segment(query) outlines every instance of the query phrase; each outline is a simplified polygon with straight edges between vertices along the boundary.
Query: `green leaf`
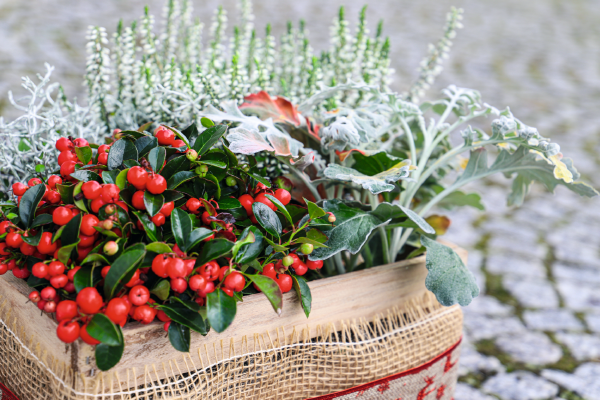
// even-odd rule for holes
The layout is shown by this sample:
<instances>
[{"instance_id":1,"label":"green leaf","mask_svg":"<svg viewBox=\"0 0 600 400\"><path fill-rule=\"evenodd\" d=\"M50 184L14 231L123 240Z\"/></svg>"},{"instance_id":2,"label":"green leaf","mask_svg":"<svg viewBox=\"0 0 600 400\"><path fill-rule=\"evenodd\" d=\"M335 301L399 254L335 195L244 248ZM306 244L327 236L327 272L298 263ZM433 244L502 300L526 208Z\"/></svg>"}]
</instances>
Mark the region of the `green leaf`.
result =
<instances>
[{"instance_id":1,"label":"green leaf","mask_svg":"<svg viewBox=\"0 0 600 400\"><path fill-rule=\"evenodd\" d=\"M456 206L470 206L477 209L484 211L485 207L481 201L481 196L477 193L470 193L468 194L461 191L456 191L445 197L445 198L437 204L438 206L443 208L450 209L454 208Z\"/></svg>"},{"instance_id":2,"label":"green leaf","mask_svg":"<svg viewBox=\"0 0 600 400\"><path fill-rule=\"evenodd\" d=\"M428 272L425 282L427 289L433 292L440 303L445 306L450 306L457 303L463 306L467 306L471 302L473 298L479 295L479 289L472 273L468 270L459 256L450 248L424 236L421 236L421 244L427 248L426 257L426 265Z\"/></svg>"},{"instance_id":3,"label":"green leaf","mask_svg":"<svg viewBox=\"0 0 600 400\"><path fill-rule=\"evenodd\" d=\"M208 262L219 258L229 253L233 247L234 243L227 240L219 238L220 239L214 239L208 242L204 245L201 253L197 260L196 265L202 265Z\"/></svg>"},{"instance_id":4,"label":"green leaf","mask_svg":"<svg viewBox=\"0 0 600 400\"><path fill-rule=\"evenodd\" d=\"M341 200L336 199L323 201L323 209L327 212L332 212L336 217L335 227L324 225L320 227L323 233L329 238L325 244L328 248L316 248L309 257L310 260L324 260L342 251L349 251L353 254L357 253L365 243L373 230L388 223L389 219L381 219L379 215L374 211L364 211L360 209L350 207Z\"/></svg>"},{"instance_id":5,"label":"green leaf","mask_svg":"<svg viewBox=\"0 0 600 400\"><path fill-rule=\"evenodd\" d=\"M189 236L188 240L186 241L186 245L184 251L188 252L203 241L208 238L214 234L214 232L205 228L201 227L193 230Z\"/></svg>"},{"instance_id":6,"label":"green leaf","mask_svg":"<svg viewBox=\"0 0 600 400\"><path fill-rule=\"evenodd\" d=\"M39 184L28 189L22 197L19 206L19 215L21 223L23 224L25 229L29 229L32 225L35 218L35 213L39 204L43 197L45 193L46 189L45 185Z\"/></svg>"},{"instance_id":7,"label":"green leaf","mask_svg":"<svg viewBox=\"0 0 600 400\"><path fill-rule=\"evenodd\" d=\"M82 192L82 187L84 183L85 182L80 182L75 185L75 186L73 194L74 198L74 202L78 209L79 209L85 212L89 212L88 211L86 207L86 200L84 196L83 195L79 196ZM79 200L75 200L79 197L80 197Z\"/></svg>"},{"instance_id":8,"label":"green leaf","mask_svg":"<svg viewBox=\"0 0 600 400\"><path fill-rule=\"evenodd\" d=\"M110 264L110 263L103 255L96 253L91 253L81 262L81 266L82 265L93 262L97 262L101 263L105 266Z\"/></svg>"},{"instance_id":9,"label":"green leaf","mask_svg":"<svg viewBox=\"0 0 600 400\"><path fill-rule=\"evenodd\" d=\"M63 264L67 264L69 259L71 258L72 252L76 249L78 244L79 244L79 240L75 241L77 242L68 245L64 245L59 249L58 250L58 260L62 262Z\"/></svg>"},{"instance_id":10,"label":"green leaf","mask_svg":"<svg viewBox=\"0 0 600 400\"><path fill-rule=\"evenodd\" d=\"M127 178L127 174L129 170L129 168L128 168L121 171L120 171L115 180L115 184L119 187L120 190L123 190L127 188L128 184Z\"/></svg>"},{"instance_id":11,"label":"green leaf","mask_svg":"<svg viewBox=\"0 0 600 400\"><path fill-rule=\"evenodd\" d=\"M217 191L214 195L215 199L219 200L221 195L221 191L218 179L213 175L212 174L208 174L204 177L203 177L199 179L204 180L209 182L215 186Z\"/></svg>"},{"instance_id":12,"label":"green leaf","mask_svg":"<svg viewBox=\"0 0 600 400\"><path fill-rule=\"evenodd\" d=\"M194 301L190 301L182 300L181 298L173 296L170 299L171 304L174 304L178 303L184 306L192 311L197 313L201 311L202 310L200 306ZM204 314L200 313L201 317L202 316Z\"/></svg>"},{"instance_id":13,"label":"green leaf","mask_svg":"<svg viewBox=\"0 0 600 400\"><path fill-rule=\"evenodd\" d=\"M176 188L183 183L192 179L193 179L198 176L195 172L191 171L179 171L169 178L167 182L167 188L171 190Z\"/></svg>"},{"instance_id":14,"label":"green leaf","mask_svg":"<svg viewBox=\"0 0 600 400\"><path fill-rule=\"evenodd\" d=\"M41 214L36 217L33 220L31 228L33 228L51 223L52 223L52 216L49 214Z\"/></svg>"},{"instance_id":15,"label":"green leaf","mask_svg":"<svg viewBox=\"0 0 600 400\"><path fill-rule=\"evenodd\" d=\"M214 144L224 135L227 130L227 125L216 125L205 130L199 134L194 143L193 149L197 151L200 156L204 154L211 149Z\"/></svg>"},{"instance_id":16,"label":"green leaf","mask_svg":"<svg viewBox=\"0 0 600 400\"><path fill-rule=\"evenodd\" d=\"M242 172L255 180L263 184L267 187L269 188L271 187L271 183L266 179L257 174L250 172L245 171L241 169L238 170L241 172Z\"/></svg>"},{"instance_id":17,"label":"green leaf","mask_svg":"<svg viewBox=\"0 0 600 400\"><path fill-rule=\"evenodd\" d=\"M146 234L151 242L156 242L161 240L161 236L158 228L151 220L147 214L138 212L133 210L134 215L136 215L141 223L144 229Z\"/></svg>"},{"instance_id":18,"label":"green leaf","mask_svg":"<svg viewBox=\"0 0 600 400\"><path fill-rule=\"evenodd\" d=\"M83 289L87 287L94 287L94 281L93 277L94 267L90 266L84 266L76 272L73 281L77 294Z\"/></svg>"},{"instance_id":19,"label":"green leaf","mask_svg":"<svg viewBox=\"0 0 600 400\"><path fill-rule=\"evenodd\" d=\"M272 195L266 194L266 196L277 208L286 218L290 223L292 225L294 224L291 216L284 205L276 198Z\"/></svg>"},{"instance_id":20,"label":"green leaf","mask_svg":"<svg viewBox=\"0 0 600 400\"><path fill-rule=\"evenodd\" d=\"M137 129L137 132L144 133L153 123L153 121L149 121L142 125Z\"/></svg>"},{"instance_id":21,"label":"green leaf","mask_svg":"<svg viewBox=\"0 0 600 400\"><path fill-rule=\"evenodd\" d=\"M282 226L280 221L275 212L271 210L268 206L262 203L258 202L254 202L252 205L253 212L257 220L262 227L271 235L279 237L282 231Z\"/></svg>"},{"instance_id":22,"label":"green leaf","mask_svg":"<svg viewBox=\"0 0 600 400\"><path fill-rule=\"evenodd\" d=\"M92 160L92 156L93 156L91 147L87 146L83 146L85 147L75 147L75 152L77 156L77 158L84 164L82 165L86 165Z\"/></svg>"},{"instance_id":23,"label":"green leaf","mask_svg":"<svg viewBox=\"0 0 600 400\"><path fill-rule=\"evenodd\" d=\"M279 286L276 281L271 278L267 276L257 274L253 275L249 274L244 275L249 278L254 284L256 284L266 296L277 314L281 315L283 304L282 292ZM212 327L212 320L211 325Z\"/></svg>"},{"instance_id":24,"label":"green leaf","mask_svg":"<svg viewBox=\"0 0 600 400\"><path fill-rule=\"evenodd\" d=\"M232 168L237 167L239 163L237 158L236 156L227 146L223 145L223 150L227 156L230 168Z\"/></svg>"},{"instance_id":25,"label":"green leaf","mask_svg":"<svg viewBox=\"0 0 600 400\"><path fill-rule=\"evenodd\" d=\"M109 170L113 170L121 166L124 160L138 160L138 152L136 147L132 141L125 139L120 139L115 142L111 145L109 152L107 166Z\"/></svg>"},{"instance_id":26,"label":"green leaf","mask_svg":"<svg viewBox=\"0 0 600 400\"><path fill-rule=\"evenodd\" d=\"M106 344L101 343L96 346L95 353L95 358L96 364L99 369L103 371L108 371L119 363L124 351L124 341L122 332L120 326L116 326L120 337L120 345L116 346L110 346Z\"/></svg>"},{"instance_id":27,"label":"green leaf","mask_svg":"<svg viewBox=\"0 0 600 400\"><path fill-rule=\"evenodd\" d=\"M72 177L82 182L92 181L96 181L100 183L104 182L103 181L101 176L96 173L88 170L83 170L81 169L69 175Z\"/></svg>"},{"instance_id":28,"label":"green leaf","mask_svg":"<svg viewBox=\"0 0 600 400\"><path fill-rule=\"evenodd\" d=\"M420 229L429 234L435 234L434 228L415 212L405 207L388 203L381 203L373 213L373 214L378 216L382 220L391 220L393 224L407 218L415 224L405 224L406 227L415 227Z\"/></svg>"},{"instance_id":29,"label":"green leaf","mask_svg":"<svg viewBox=\"0 0 600 400\"><path fill-rule=\"evenodd\" d=\"M170 283L168 280L164 279L159 281L156 285L156 286L149 292L159 298L160 300L164 301L168 299L170 291Z\"/></svg>"},{"instance_id":30,"label":"green leaf","mask_svg":"<svg viewBox=\"0 0 600 400\"><path fill-rule=\"evenodd\" d=\"M389 154L385 150L371 155L364 155L358 152L353 153L354 164L351 167L360 173L369 176L373 176L389 170L402 161L402 160Z\"/></svg>"},{"instance_id":31,"label":"green leaf","mask_svg":"<svg viewBox=\"0 0 600 400\"><path fill-rule=\"evenodd\" d=\"M400 180L404 180L409 178L411 164L409 160L405 160L389 170L370 176L363 174L356 170L351 168L341 166L337 164L329 164L323 172L324 176L330 179L341 181L352 182L360 185L374 194L391 191L396 187L394 183Z\"/></svg>"},{"instance_id":32,"label":"green leaf","mask_svg":"<svg viewBox=\"0 0 600 400\"><path fill-rule=\"evenodd\" d=\"M41 229L33 236L26 236L22 235L22 240L26 243L33 246L37 246L39 244L41 237L43 231ZM31 234L31 231L28 233ZM34 222L35 224L35 219Z\"/></svg>"},{"instance_id":33,"label":"green leaf","mask_svg":"<svg viewBox=\"0 0 600 400\"><path fill-rule=\"evenodd\" d=\"M172 251L171 247L167 244L163 242L154 242L146 245L146 249L147 251L159 254L171 253Z\"/></svg>"},{"instance_id":34,"label":"green leaf","mask_svg":"<svg viewBox=\"0 0 600 400\"><path fill-rule=\"evenodd\" d=\"M102 178L105 184L116 184L117 177L120 172L119 170L113 170L111 171L104 171L102 175Z\"/></svg>"},{"instance_id":35,"label":"green leaf","mask_svg":"<svg viewBox=\"0 0 600 400\"><path fill-rule=\"evenodd\" d=\"M293 279L293 286L298 296L301 301L302 306L306 316L308 318L311 310L312 298L309 286L304 278L296 275L291 275Z\"/></svg>"},{"instance_id":36,"label":"green leaf","mask_svg":"<svg viewBox=\"0 0 600 400\"><path fill-rule=\"evenodd\" d=\"M157 173L162 169L166 158L166 151L164 147L154 147L148 154L147 159L150 164L153 171Z\"/></svg>"},{"instance_id":37,"label":"green leaf","mask_svg":"<svg viewBox=\"0 0 600 400\"><path fill-rule=\"evenodd\" d=\"M227 168L228 167L226 163L220 161L214 160L201 160L202 164L204 164L218 168L223 169Z\"/></svg>"},{"instance_id":38,"label":"green leaf","mask_svg":"<svg viewBox=\"0 0 600 400\"><path fill-rule=\"evenodd\" d=\"M72 204L74 203L73 194L74 189L74 185L70 184L57 184L56 186L63 202L66 204Z\"/></svg>"},{"instance_id":39,"label":"green leaf","mask_svg":"<svg viewBox=\"0 0 600 400\"><path fill-rule=\"evenodd\" d=\"M171 320L168 330L168 334L169 340L173 347L177 350L181 352L189 352L190 349L191 337L190 329L183 325L177 323Z\"/></svg>"},{"instance_id":40,"label":"green leaf","mask_svg":"<svg viewBox=\"0 0 600 400\"><path fill-rule=\"evenodd\" d=\"M190 144L188 139L186 136L176 129L172 127L165 125L164 126L166 127L174 133L177 138L183 141L188 148L190 148Z\"/></svg>"},{"instance_id":41,"label":"green leaf","mask_svg":"<svg viewBox=\"0 0 600 400\"><path fill-rule=\"evenodd\" d=\"M117 327L106 315L99 313L100 314L95 314L89 323L87 329L88 334L95 339L109 346L119 346L123 344L121 336Z\"/></svg>"},{"instance_id":42,"label":"green leaf","mask_svg":"<svg viewBox=\"0 0 600 400\"><path fill-rule=\"evenodd\" d=\"M35 172L38 173L42 173L44 172L46 168L45 165L41 164L39 164L35 166Z\"/></svg>"},{"instance_id":43,"label":"green leaf","mask_svg":"<svg viewBox=\"0 0 600 400\"><path fill-rule=\"evenodd\" d=\"M29 141L27 139L23 138L22 137L18 145L18 150L22 152L23 152L31 150L31 146Z\"/></svg>"},{"instance_id":44,"label":"green leaf","mask_svg":"<svg viewBox=\"0 0 600 400\"><path fill-rule=\"evenodd\" d=\"M320 243L325 243L328 239L328 237L316 228L312 228L314 229L309 229L307 233L306 232L306 237Z\"/></svg>"},{"instance_id":45,"label":"green leaf","mask_svg":"<svg viewBox=\"0 0 600 400\"><path fill-rule=\"evenodd\" d=\"M196 311L194 311L182 304L176 303L161 305L160 308L165 314L175 322L183 325L203 335L207 335L207 327L205 322L201 315Z\"/></svg>"},{"instance_id":46,"label":"green leaf","mask_svg":"<svg viewBox=\"0 0 600 400\"><path fill-rule=\"evenodd\" d=\"M299 238L295 238L294 241L296 243L303 243L312 244L316 250L317 247L318 248L324 248L329 247L320 242L309 238L307 237L297 237Z\"/></svg>"},{"instance_id":47,"label":"green leaf","mask_svg":"<svg viewBox=\"0 0 600 400\"><path fill-rule=\"evenodd\" d=\"M192 231L192 222L190 218L188 213L180 209L177 208L172 211L171 218L171 228L177 244L181 250L186 248L187 241Z\"/></svg>"},{"instance_id":48,"label":"green leaf","mask_svg":"<svg viewBox=\"0 0 600 400\"><path fill-rule=\"evenodd\" d=\"M214 126L215 125L213 121L208 118L204 117L202 117L200 121L203 127L208 128L210 128Z\"/></svg>"},{"instance_id":49,"label":"green leaf","mask_svg":"<svg viewBox=\"0 0 600 400\"><path fill-rule=\"evenodd\" d=\"M237 305L236 304L236 300L228 295L221 289L218 289L207 295L207 317L210 323L210 325L216 332L221 333L232 323L235 317Z\"/></svg>"},{"instance_id":50,"label":"green leaf","mask_svg":"<svg viewBox=\"0 0 600 400\"><path fill-rule=\"evenodd\" d=\"M184 197L185 196L181 193L176 191L170 190L166 190L161 194L163 194L165 201L165 203L173 201L173 202L178 200Z\"/></svg>"},{"instance_id":51,"label":"green leaf","mask_svg":"<svg viewBox=\"0 0 600 400\"><path fill-rule=\"evenodd\" d=\"M134 144L137 150L140 158L145 155L152 149L158 146L158 141L156 137L150 136L142 136L136 140Z\"/></svg>"},{"instance_id":52,"label":"green leaf","mask_svg":"<svg viewBox=\"0 0 600 400\"><path fill-rule=\"evenodd\" d=\"M286 246L282 245L280 245L274 242L266 237L264 237L264 240L273 248L275 252L285 252L290 249Z\"/></svg>"},{"instance_id":53,"label":"green leaf","mask_svg":"<svg viewBox=\"0 0 600 400\"><path fill-rule=\"evenodd\" d=\"M308 210L310 218L314 220L315 219L319 218L326 215L327 214L324 210L314 203L304 199L307 205Z\"/></svg>"},{"instance_id":54,"label":"green leaf","mask_svg":"<svg viewBox=\"0 0 600 400\"><path fill-rule=\"evenodd\" d=\"M165 202L162 194L153 194L148 191L144 191L144 203L148 214L152 217L159 213Z\"/></svg>"},{"instance_id":55,"label":"green leaf","mask_svg":"<svg viewBox=\"0 0 600 400\"><path fill-rule=\"evenodd\" d=\"M190 166L190 162L186 156L182 155L177 157L170 160L165 166L161 172L161 175L168 181L173 175L179 171L187 171Z\"/></svg>"},{"instance_id":56,"label":"green leaf","mask_svg":"<svg viewBox=\"0 0 600 400\"><path fill-rule=\"evenodd\" d=\"M249 244L251 244L255 242L255 236L253 232L249 231L247 231L243 238L241 237L235 242L233 247L231 251L234 258L235 259L236 259L238 252L242 246Z\"/></svg>"},{"instance_id":57,"label":"green leaf","mask_svg":"<svg viewBox=\"0 0 600 400\"><path fill-rule=\"evenodd\" d=\"M240 247L234 260L240 264L245 264L250 262L258 257L262 252L265 246L264 242L264 238L260 230L255 226L246 227L240 236L239 239L240 240L244 239L249 233L254 233L254 241L248 244L241 246Z\"/></svg>"},{"instance_id":58,"label":"green leaf","mask_svg":"<svg viewBox=\"0 0 600 400\"><path fill-rule=\"evenodd\" d=\"M63 246L68 245L75 243L79 241L80 231L80 226L82 218L82 214L77 214L66 224L64 229L61 235L61 243Z\"/></svg>"},{"instance_id":59,"label":"green leaf","mask_svg":"<svg viewBox=\"0 0 600 400\"><path fill-rule=\"evenodd\" d=\"M222 210L228 210L232 209L241 208L242 206L238 199L232 198L222 198L218 201L219 209Z\"/></svg>"},{"instance_id":60,"label":"green leaf","mask_svg":"<svg viewBox=\"0 0 600 400\"><path fill-rule=\"evenodd\" d=\"M109 271L105 278L104 293L107 300L112 299L132 277L137 269L137 264L142 261L146 253L145 245L142 243L138 243L128 248L113 262Z\"/></svg>"}]
</instances>

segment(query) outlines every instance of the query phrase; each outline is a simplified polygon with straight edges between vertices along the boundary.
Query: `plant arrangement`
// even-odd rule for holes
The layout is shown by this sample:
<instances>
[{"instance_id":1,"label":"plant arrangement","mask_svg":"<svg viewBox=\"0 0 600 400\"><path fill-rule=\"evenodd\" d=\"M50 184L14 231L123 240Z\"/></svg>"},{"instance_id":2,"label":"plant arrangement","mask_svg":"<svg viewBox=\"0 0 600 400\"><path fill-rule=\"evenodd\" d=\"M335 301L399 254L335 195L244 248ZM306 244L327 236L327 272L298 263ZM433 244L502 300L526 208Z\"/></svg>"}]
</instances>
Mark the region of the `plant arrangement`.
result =
<instances>
[{"instance_id":1,"label":"plant arrangement","mask_svg":"<svg viewBox=\"0 0 600 400\"><path fill-rule=\"evenodd\" d=\"M107 370L118 363L124 346L121 328L129 319L145 323L161 320L175 349L189 351L190 329L205 335L210 327L220 333L234 320L236 305L245 295L262 291L280 313L283 293L295 288L307 316L312 305L308 281L411 258L426 253L427 285L442 305L468 304L479 292L471 273L451 249L435 240L451 222L431 211L469 205L483 210L480 195L461 191L462 186L499 172L514 182L507 203L520 206L534 181L552 190L559 184L585 197L598 195L580 177L571 160L561 155L559 146L513 116L508 109L502 111L483 102L477 91L449 86L438 101L418 101L438 73L460 22L460 10L450 11L442 40L431 48L415 84L403 94L393 93L387 86L389 41L381 39L381 29L370 39L363 9L355 36L350 36L343 10L335 20L331 50L316 58L309 45L303 23L297 31L290 26L277 52L269 28L263 40L254 33L249 2L242 2L242 26L235 29L229 52L224 44L225 14L220 8L215 17L208 46L201 51L200 22L192 23L190 3L167 2L165 32L157 38L147 9L139 24L124 28L121 23L114 37L114 66L111 70L105 30L92 28L86 77L90 106L81 109L61 95L54 101L45 88L49 75L38 85L25 81L31 93L27 115L0 128L12 147L1 148L4 161L14 161L25 148L31 154L26 166L15 161L6 168L5 184L16 177L28 181L11 185L16 201L3 204L0 275L8 270L38 290L29 297L45 312L54 313L60 322L57 334L65 343L81 339L96 346L97 367ZM471 126L487 116L495 116L490 132Z\"/></svg>"}]
</instances>

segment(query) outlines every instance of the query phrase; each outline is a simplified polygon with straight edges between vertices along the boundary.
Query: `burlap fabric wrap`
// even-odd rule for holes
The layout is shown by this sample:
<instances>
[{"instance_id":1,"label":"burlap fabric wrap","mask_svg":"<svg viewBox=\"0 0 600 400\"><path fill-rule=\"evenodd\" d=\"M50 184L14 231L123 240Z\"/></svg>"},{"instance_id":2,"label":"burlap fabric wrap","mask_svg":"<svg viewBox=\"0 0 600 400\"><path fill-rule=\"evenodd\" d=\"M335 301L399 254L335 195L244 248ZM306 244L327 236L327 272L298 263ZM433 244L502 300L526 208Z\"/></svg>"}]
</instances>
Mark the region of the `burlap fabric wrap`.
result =
<instances>
[{"instance_id":1,"label":"burlap fabric wrap","mask_svg":"<svg viewBox=\"0 0 600 400\"><path fill-rule=\"evenodd\" d=\"M24 331L23 324L7 305L7 299L0 298L0 380L22 400L84 399L88 400L145 399L302 399L334 393L422 366L448 352L460 339L462 332L462 313L459 307L442 307L430 293L409 300L372 320L342 321L318 327L319 336L313 338L307 337L307 329L301 329L290 332L272 332L245 338L240 349L222 341L212 345L218 348L219 359L209 358L206 348L195 348L188 354L180 353L189 369L181 370L176 362L146 365L144 381L132 379L137 375L130 370L117 367L108 372L89 377L74 373L67 365L62 365L51 358L29 332ZM443 399L451 399L456 379L456 366L444 376L445 393ZM404 398L417 398L419 387L410 388L405 385ZM167 379L156 379L160 371ZM432 391L427 398L437 398Z\"/></svg>"}]
</instances>

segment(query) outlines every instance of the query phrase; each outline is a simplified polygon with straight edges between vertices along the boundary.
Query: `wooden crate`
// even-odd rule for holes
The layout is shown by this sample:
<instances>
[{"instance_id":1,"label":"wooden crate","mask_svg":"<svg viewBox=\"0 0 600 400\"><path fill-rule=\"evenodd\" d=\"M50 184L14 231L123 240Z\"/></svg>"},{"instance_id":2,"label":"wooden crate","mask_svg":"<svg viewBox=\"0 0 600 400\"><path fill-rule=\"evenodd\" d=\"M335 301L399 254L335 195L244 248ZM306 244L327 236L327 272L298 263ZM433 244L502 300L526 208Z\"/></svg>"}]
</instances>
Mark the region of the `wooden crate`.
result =
<instances>
[{"instance_id":1,"label":"wooden crate","mask_svg":"<svg viewBox=\"0 0 600 400\"><path fill-rule=\"evenodd\" d=\"M401 306L409 299L426 294L424 283L427 273L424 255L414 259L386 265L310 282L312 297L312 311L309 318L305 316L294 290L283 295L283 308L281 316L277 316L263 293L245 296L242 303L238 303L236 319L226 331L220 334L212 330L206 337L192 331L191 352L202 347L209 360L226 359L226 353L233 343L236 349L242 348L242 338L266 334L287 338L295 331L307 328L312 338L317 336L317 326L344 321L363 319L369 320L375 316L383 314L392 307ZM99 372L94 363L94 348L79 340L72 344L65 344L56 337L57 322L46 314L41 315L36 305L27 302L27 296L31 290L24 281L16 278L10 273L0 277L0 303L8 301L12 316L18 316L18 322L34 343L40 343L42 348L55 362L62 363L83 379L93 376ZM126 346L121 362L112 370L134 370L136 375L118 383L125 385L133 379L143 383L148 364L169 365L171 369L187 371L189 366L183 356L171 346L160 322L144 325L135 322L127 324L123 330ZM450 244L466 263L467 252ZM159 370L155 376L162 380L162 374Z\"/></svg>"}]
</instances>

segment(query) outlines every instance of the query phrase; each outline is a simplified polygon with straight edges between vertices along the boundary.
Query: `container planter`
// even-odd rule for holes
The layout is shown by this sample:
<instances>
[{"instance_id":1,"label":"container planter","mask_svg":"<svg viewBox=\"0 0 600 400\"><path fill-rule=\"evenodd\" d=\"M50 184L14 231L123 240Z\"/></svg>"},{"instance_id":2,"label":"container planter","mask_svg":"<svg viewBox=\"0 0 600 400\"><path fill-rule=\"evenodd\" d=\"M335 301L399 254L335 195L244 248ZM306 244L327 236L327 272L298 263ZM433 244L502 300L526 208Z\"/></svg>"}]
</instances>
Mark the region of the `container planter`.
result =
<instances>
[{"instance_id":1,"label":"container planter","mask_svg":"<svg viewBox=\"0 0 600 400\"><path fill-rule=\"evenodd\" d=\"M123 329L126 345L120 364L108 373L95 368L93 347L78 341L67 346L55 336L56 322L27 302L28 286L9 274L0 279L0 330L2 339L0 347L0 381L22 399L89 399L160 398L156 394L175 399L231 398L240 399L302 399L344 391L339 396L345 396L358 386L358 391L373 391L386 399L387 393L417 395L422 388L446 387L441 398L451 399L457 376L458 343L462 334L462 314L458 306L442 307L425 287L424 283L427 272L424 255L414 259L310 282L314 310L307 320L294 292L285 293L283 313L278 317L269 311L270 305L263 294L245 296L235 322L222 334L212 331L205 337L193 333L190 353L179 353L170 346L161 324L129 325ZM420 376L432 368L439 370L436 376ZM453 247L465 262L467 251Z\"/></svg>"}]
</instances>

